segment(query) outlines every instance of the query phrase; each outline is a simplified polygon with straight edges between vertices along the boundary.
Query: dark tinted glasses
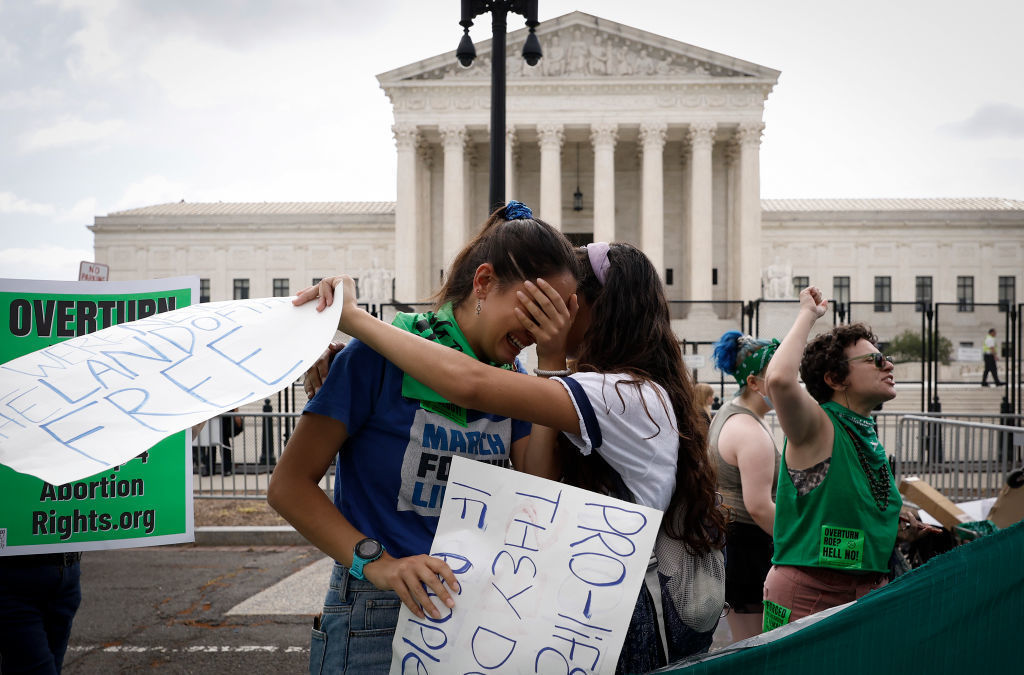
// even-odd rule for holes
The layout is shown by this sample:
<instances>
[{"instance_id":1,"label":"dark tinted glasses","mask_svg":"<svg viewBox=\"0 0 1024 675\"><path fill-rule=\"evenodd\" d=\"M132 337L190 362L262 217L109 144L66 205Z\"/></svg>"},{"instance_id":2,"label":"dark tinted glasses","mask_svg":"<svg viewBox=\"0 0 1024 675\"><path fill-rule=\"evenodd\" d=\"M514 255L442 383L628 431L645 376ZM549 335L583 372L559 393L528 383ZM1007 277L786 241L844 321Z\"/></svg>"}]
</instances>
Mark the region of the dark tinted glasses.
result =
<instances>
[{"instance_id":1,"label":"dark tinted glasses","mask_svg":"<svg viewBox=\"0 0 1024 675\"><path fill-rule=\"evenodd\" d=\"M885 368L887 364L892 362L891 358L879 352L876 352L847 359L847 362L858 361L866 361L870 360L873 361L875 367L880 370Z\"/></svg>"}]
</instances>

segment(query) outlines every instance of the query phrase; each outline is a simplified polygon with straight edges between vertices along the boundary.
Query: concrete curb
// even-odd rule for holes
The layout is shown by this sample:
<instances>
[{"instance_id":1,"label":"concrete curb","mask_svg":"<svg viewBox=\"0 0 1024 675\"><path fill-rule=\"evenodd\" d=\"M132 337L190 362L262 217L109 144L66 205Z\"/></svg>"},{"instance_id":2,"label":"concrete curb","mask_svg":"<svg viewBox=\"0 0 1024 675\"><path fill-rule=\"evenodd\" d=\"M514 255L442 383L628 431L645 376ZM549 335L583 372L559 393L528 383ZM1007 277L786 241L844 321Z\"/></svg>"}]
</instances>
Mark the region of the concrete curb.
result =
<instances>
[{"instance_id":1,"label":"concrete curb","mask_svg":"<svg viewBox=\"0 0 1024 675\"><path fill-rule=\"evenodd\" d=\"M310 545L308 541L290 525L282 526L203 526L194 528L196 546L255 546L259 545L274 546L289 546Z\"/></svg>"}]
</instances>

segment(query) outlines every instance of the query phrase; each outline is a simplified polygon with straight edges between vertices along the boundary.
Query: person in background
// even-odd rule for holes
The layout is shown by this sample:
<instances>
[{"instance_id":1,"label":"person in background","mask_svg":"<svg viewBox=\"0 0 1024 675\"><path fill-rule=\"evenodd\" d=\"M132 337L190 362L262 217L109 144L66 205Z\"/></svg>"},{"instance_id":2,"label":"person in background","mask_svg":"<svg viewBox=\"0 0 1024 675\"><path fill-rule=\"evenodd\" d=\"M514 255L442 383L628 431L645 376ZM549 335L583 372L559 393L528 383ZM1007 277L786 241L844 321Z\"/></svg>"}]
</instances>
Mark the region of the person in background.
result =
<instances>
[{"instance_id":1,"label":"person in background","mask_svg":"<svg viewBox=\"0 0 1024 675\"><path fill-rule=\"evenodd\" d=\"M990 328L983 342L983 352L984 370L982 378L981 386L988 387L987 381L989 373L991 373L996 387L1001 386L998 373L996 362L998 358L997 351L996 328Z\"/></svg>"},{"instance_id":2,"label":"person in background","mask_svg":"<svg viewBox=\"0 0 1024 675\"><path fill-rule=\"evenodd\" d=\"M893 363L876 348L877 338L868 326L861 323L837 326L807 342L813 325L828 309L820 289L812 286L801 291L799 311L794 323L769 363L765 376L767 391L785 436L776 497L773 565L765 581L765 629L858 599L886 583L902 502L870 411L896 396Z\"/></svg>"},{"instance_id":3,"label":"person in background","mask_svg":"<svg viewBox=\"0 0 1024 675\"><path fill-rule=\"evenodd\" d=\"M444 561L427 555L436 529L450 460L455 455L520 467L532 439L529 424L505 415L486 413L451 398L428 379L412 375L395 360L388 361L364 342L353 340L334 358L323 386L308 403L271 477L267 501L313 544L336 560L322 615L314 621L309 670L314 673L388 673L391 660L391 645L402 602L418 617L441 615L426 593L430 591L447 607L454 607L452 592L460 591L453 572ZM491 371L527 381L517 357L523 348L546 337L524 330L515 312L527 279L544 278L564 302L577 290L577 257L567 239L516 201L493 213L478 235L455 257L432 312L398 315L394 329L416 342L458 355ZM423 447L424 430L429 424L450 438L489 438L490 455L459 453L457 449ZM317 483L337 457L334 503ZM568 319L560 329L568 333Z\"/></svg>"},{"instance_id":4,"label":"person in background","mask_svg":"<svg viewBox=\"0 0 1024 675\"><path fill-rule=\"evenodd\" d=\"M73 620L81 602L80 569L81 552L66 552L0 557L0 673L60 673L68 644Z\"/></svg>"},{"instance_id":5,"label":"person in background","mask_svg":"<svg viewBox=\"0 0 1024 675\"><path fill-rule=\"evenodd\" d=\"M244 417L231 413L236 413L240 410L237 407L221 416L221 471L222 475L227 476L232 475L234 467L233 458L233 439L244 431Z\"/></svg>"},{"instance_id":6,"label":"person in background","mask_svg":"<svg viewBox=\"0 0 1024 675\"><path fill-rule=\"evenodd\" d=\"M695 385L695 394L699 403L700 403L702 415L710 426L713 414L712 408L715 397L713 388L707 383L700 382Z\"/></svg>"},{"instance_id":7,"label":"person in background","mask_svg":"<svg viewBox=\"0 0 1024 675\"><path fill-rule=\"evenodd\" d=\"M775 488L778 478L780 454L763 417L772 408L763 375L780 343L776 340L757 339L734 330L724 333L714 346L713 360L717 369L734 377L739 387L737 394L717 411L709 430L709 445L713 459L717 463L718 487L730 512L726 541L726 599L731 608L727 618L734 641L742 640L761 633L763 621L764 582L770 568L773 549L772 538L775 516Z\"/></svg>"}]
</instances>

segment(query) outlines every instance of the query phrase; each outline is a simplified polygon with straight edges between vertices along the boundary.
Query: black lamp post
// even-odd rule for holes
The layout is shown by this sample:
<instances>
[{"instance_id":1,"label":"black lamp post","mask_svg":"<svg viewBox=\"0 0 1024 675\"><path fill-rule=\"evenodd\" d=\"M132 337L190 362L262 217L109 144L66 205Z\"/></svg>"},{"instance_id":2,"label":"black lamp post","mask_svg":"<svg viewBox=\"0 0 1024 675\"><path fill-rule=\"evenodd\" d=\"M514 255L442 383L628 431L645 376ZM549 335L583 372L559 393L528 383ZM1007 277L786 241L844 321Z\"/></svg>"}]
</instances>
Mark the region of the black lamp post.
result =
<instances>
[{"instance_id":1,"label":"black lamp post","mask_svg":"<svg viewBox=\"0 0 1024 675\"><path fill-rule=\"evenodd\" d=\"M579 186L579 143L576 143L576 189L573 195L573 210L578 212L583 210L583 195Z\"/></svg>"},{"instance_id":2,"label":"black lamp post","mask_svg":"<svg viewBox=\"0 0 1024 675\"><path fill-rule=\"evenodd\" d=\"M506 15L510 12L524 16L530 32L521 53L528 66L535 66L542 56L540 44L534 32L539 22L537 18L538 0L461 0L461 25L465 30L455 54L462 67L469 67L477 55L468 31L475 17L489 11L492 15L491 113L490 126L490 185L488 214L504 202L505 162L505 82Z\"/></svg>"}]
</instances>

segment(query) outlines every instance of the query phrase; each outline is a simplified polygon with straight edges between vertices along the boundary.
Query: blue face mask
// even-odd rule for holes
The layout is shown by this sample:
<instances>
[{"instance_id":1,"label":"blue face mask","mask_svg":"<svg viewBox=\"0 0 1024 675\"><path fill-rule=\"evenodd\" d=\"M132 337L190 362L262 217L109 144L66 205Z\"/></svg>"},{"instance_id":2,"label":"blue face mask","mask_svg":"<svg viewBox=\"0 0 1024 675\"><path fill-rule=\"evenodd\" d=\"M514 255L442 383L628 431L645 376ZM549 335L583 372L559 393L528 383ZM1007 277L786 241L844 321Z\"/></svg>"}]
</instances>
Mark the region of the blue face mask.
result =
<instances>
[{"instance_id":1,"label":"blue face mask","mask_svg":"<svg viewBox=\"0 0 1024 675\"><path fill-rule=\"evenodd\" d=\"M774 408L773 404L769 397L763 395L761 396L764 402L767 406L769 410L773 410Z\"/></svg>"}]
</instances>

